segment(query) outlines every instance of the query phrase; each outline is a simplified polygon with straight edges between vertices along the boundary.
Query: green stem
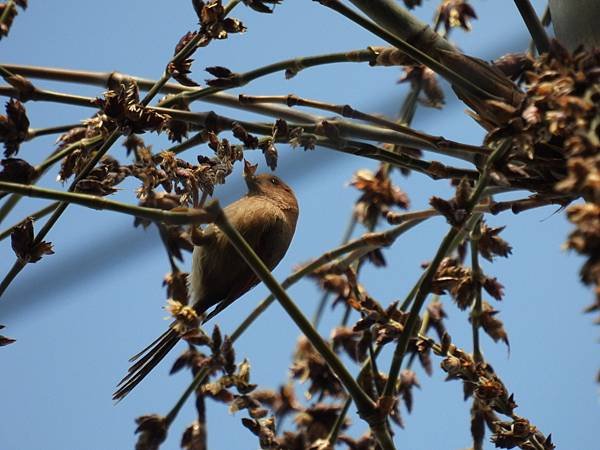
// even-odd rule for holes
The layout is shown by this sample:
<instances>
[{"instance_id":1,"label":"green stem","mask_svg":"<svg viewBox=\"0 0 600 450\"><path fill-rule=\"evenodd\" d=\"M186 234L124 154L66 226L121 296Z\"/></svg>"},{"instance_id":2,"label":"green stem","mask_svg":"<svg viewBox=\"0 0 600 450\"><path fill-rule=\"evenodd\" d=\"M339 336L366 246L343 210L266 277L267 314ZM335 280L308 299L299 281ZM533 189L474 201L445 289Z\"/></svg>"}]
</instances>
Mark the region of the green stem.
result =
<instances>
[{"instance_id":1,"label":"green stem","mask_svg":"<svg viewBox=\"0 0 600 450\"><path fill-rule=\"evenodd\" d=\"M285 104L290 107L297 106L303 106L332 112L346 118L350 118L372 123L372 124L414 137L425 142L432 148L436 149L439 153L446 154L450 156L456 156L455 149L461 152L486 155L490 152L488 148L465 144L449 140L441 136L433 136L413 129L403 123L398 123L379 116L372 115L355 109L347 104L341 105L303 98L291 94L286 96L254 96L240 95L239 98L244 103L272 103Z\"/></svg>"},{"instance_id":2,"label":"green stem","mask_svg":"<svg viewBox=\"0 0 600 450\"><path fill-rule=\"evenodd\" d=\"M374 22L378 24L392 34L404 40L412 43L423 51L431 50L434 54L440 51L447 51L456 52L457 50L450 42L437 32L439 25L436 20L434 31L431 27L414 16L396 0L349 0L353 4L370 18Z\"/></svg>"},{"instance_id":3,"label":"green stem","mask_svg":"<svg viewBox=\"0 0 600 450\"><path fill-rule=\"evenodd\" d=\"M471 312L471 317L473 344L473 355L475 362L479 363L483 362L483 358L480 345L479 333L480 321L482 310L482 297L481 274L481 269L479 263L479 240L481 236L481 221L478 221L470 234L472 275L473 284L476 288L475 291L475 298Z\"/></svg>"},{"instance_id":4,"label":"green stem","mask_svg":"<svg viewBox=\"0 0 600 450\"><path fill-rule=\"evenodd\" d=\"M466 178L473 180L477 178L477 171L447 166L437 161L429 161L418 159L402 153L398 153L367 143L359 141L339 139L335 140L316 138L316 144L320 146L330 148L337 151L353 155L360 156L391 164L401 168L406 168L426 175L435 180L450 178Z\"/></svg>"},{"instance_id":5,"label":"green stem","mask_svg":"<svg viewBox=\"0 0 600 450\"><path fill-rule=\"evenodd\" d=\"M31 219L37 220L47 215L53 211L59 206L59 202L55 202L27 216L33 218ZM8 228L2 232L0 232L0 242L11 235L15 227L19 225L21 222L13 225Z\"/></svg>"},{"instance_id":6,"label":"green stem","mask_svg":"<svg viewBox=\"0 0 600 450\"><path fill-rule=\"evenodd\" d=\"M550 41L539 18L529 0L514 0L515 3L533 39L539 54L546 53L550 50Z\"/></svg>"},{"instance_id":7,"label":"green stem","mask_svg":"<svg viewBox=\"0 0 600 450\"><path fill-rule=\"evenodd\" d=\"M78 123L76 124L69 124L51 127L42 128L36 129L29 129L27 139L28 141L41 136L62 133L66 132L74 128L82 126Z\"/></svg>"},{"instance_id":8,"label":"green stem","mask_svg":"<svg viewBox=\"0 0 600 450\"><path fill-rule=\"evenodd\" d=\"M345 402L339 415L336 419L328 435L327 440L332 448L334 447L338 437L340 431L344 421L352 402L352 398L348 397Z\"/></svg>"},{"instance_id":9,"label":"green stem","mask_svg":"<svg viewBox=\"0 0 600 450\"><path fill-rule=\"evenodd\" d=\"M29 197L57 200L67 204L72 203L98 210L108 210L146 219L156 222L160 222L179 225L207 223L209 216L202 210L189 209L185 211L169 211L128 204L123 203L98 196L69 191L59 191L40 187L32 185L27 185L0 181L0 191L16 193Z\"/></svg>"},{"instance_id":10,"label":"green stem","mask_svg":"<svg viewBox=\"0 0 600 450\"><path fill-rule=\"evenodd\" d=\"M472 152L466 153L462 150L438 149L436 145L424 140L392 130L369 125L334 119L327 123L336 128L342 136L392 143L418 149L424 149L439 153L456 157L471 162L473 158ZM209 116L218 120L221 127L225 129L231 127L235 122L239 123L250 132L272 135L272 124L267 124L243 121L216 114L212 112L194 112L158 107L147 107L150 109L168 115L172 118L194 124L203 126ZM93 98L41 90L37 89L31 97L32 100L56 101L57 102L89 107L98 109ZM288 107L278 117L308 120L309 123L289 123L290 128L300 127L308 131L324 135L322 117L296 112L290 115ZM0 95L14 95L17 91L11 87L0 87ZM404 155L398 155L388 151L392 158L410 160L415 159ZM265 105L247 105L262 112L259 108L272 109L275 113L274 107L265 107ZM457 177L466 176L466 172L457 169L460 173L456 173ZM417 161L413 164L419 166L427 163ZM383 150L376 150L375 154L381 154ZM445 167L437 162L440 168Z\"/></svg>"},{"instance_id":11,"label":"green stem","mask_svg":"<svg viewBox=\"0 0 600 450\"><path fill-rule=\"evenodd\" d=\"M360 415L370 426L374 435L384 450L393 450L394 446L385 425L385 420L379 415L375 404L363 390L331 348L310 323L283 288L274 278L266 266L240 234L229 222L216 201L206 207L207 211L215 216L215 224L228 238L239 254L252 269L260 280L268 287L288 314L315 348L327 362L330 368L337 376L355 402Z\"/></svg>"},{"instance_id":12,"label":"green stem","mask_svg":"<svg viewBox=\"0 0 600 450\"><path fill-rule=\"evenodd\" d=\"M9 0L5 3L5 7L0 18L0 24L4 23L7 19L10 12L15 6L14 0Z\"/></svg>"},{"instance_id":13,"label":"green stem","mask_svg":"<svg viewBox=\"0 0 600 450\"><path fill-rule=\"evenodd\" d=\"M317 308L313 316L312 323L315 328L318 328L321 319L327 302L330 296L330 292L324 292L320 300ZM350 239L355 229L357 224L357 220L356 215L352 213L350 220L347 226L341 241L342 245L346 244Z\"/></svg>"},{"instance_id":14,"label":"green stem","mask_svg":"<svg viewBox=\"0 0 600 450\"><path fill-rule=\"evenodd\" d=\"M171 79L171 74L167 68L172 64L176 64L187 57L194 52L197 45L204 36L200 33L197 33L167 64L166 68L161 78L154 83L140 103L146 107L155 96L165 85Z\"/></svg>"},{"instance_id":15,"label":"green stem","mask_svg":"<svg viewBox=\"0 0 600 450\"><path fill-rule=\"evenodd\" d=\"M254 80L280 71L289 70L294 72L298 72L303 69L322 65L346 62L374 62L378 54L372 49L367 47L367 49L336 53L302 57L293 58L280 61L260 67L244 73L236 74L231 86L227 87L209 87L186 91L164 100L159 106L167 106L175 104L180 100L193 101L200 99L231 88L244 86Z\"/></svg>"}]
</instances>

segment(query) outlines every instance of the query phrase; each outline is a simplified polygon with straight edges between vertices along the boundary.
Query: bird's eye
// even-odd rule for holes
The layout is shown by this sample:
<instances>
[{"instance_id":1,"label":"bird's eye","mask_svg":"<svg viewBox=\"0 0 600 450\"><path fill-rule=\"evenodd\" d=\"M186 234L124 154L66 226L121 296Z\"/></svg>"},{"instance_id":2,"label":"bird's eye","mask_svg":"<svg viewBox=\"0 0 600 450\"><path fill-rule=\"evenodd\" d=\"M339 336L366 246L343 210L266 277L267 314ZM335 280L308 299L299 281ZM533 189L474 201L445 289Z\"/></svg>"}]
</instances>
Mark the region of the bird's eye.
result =
<instances>
[{"instance_id":1,"label":"bird's eye","mask_svg":"<svg viewBox=\"0 0 600 450\"><path fill-rule=\"evenodd\" d=\"M276 178L271 178L270 180L273 185L278 185L279 183L278 179Z\"/></svg>"}]
</instances>

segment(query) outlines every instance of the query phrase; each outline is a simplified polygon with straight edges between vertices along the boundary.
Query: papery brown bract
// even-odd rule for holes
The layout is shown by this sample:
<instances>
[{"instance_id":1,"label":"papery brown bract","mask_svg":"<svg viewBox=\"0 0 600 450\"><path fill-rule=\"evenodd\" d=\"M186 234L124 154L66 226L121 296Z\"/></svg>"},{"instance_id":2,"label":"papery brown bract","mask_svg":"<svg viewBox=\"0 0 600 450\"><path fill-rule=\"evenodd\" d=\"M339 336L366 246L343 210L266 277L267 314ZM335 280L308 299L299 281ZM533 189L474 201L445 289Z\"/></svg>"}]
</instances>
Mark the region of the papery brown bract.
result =
<instances>
[{"instance_id":1,"label":"papery brown bract","mask_svg":"<svg viewBox=\"0 0 600 450\"><path fill-rule=\"evenodd\" d=\"M137 427L135 432L139 434L138 440L135 447L136 450L158 450L162 442L166 439L168 427L166 418L155 414L137 417L136 421Z\"/></svg>"},{"instance_id":2,"label":"papery brown bract","mask_svg":"<svg viewBox=\"0 0 600 450\"><path fill-rule=\"evenodd\" d=\"M128 78L124 78L119 86L117 90L110 90L104 93L104 98L95 100L96 105L100 107L104 113L124 134L141 133L148 131L161 132L170 118L168 115L156 112L156 111L141 104L137 85L134 80Z\"/></svg>"},{"instance_id":3,"label":"papery brown bract","mask_svg":"<svg viewBox=\"0 0 600 450\"><path fill-rule=\"evenodd\" d=\"M496 342L502 340L509 348L510 346L508 336L503 323L496 316L499 312L488 303L483 300L481 313L478 316L477 321L488 335ZM469 321L473 321L472 317Z\"/></svg>"},{"instance_id":4,"label":"papery brown bract","mask_svg":"<svg viewBox=\"0 0 600 450\"><path fill-rule=\"evenodd\" d=\"M400 83L409 82L412 88L422 90L426 97L421 102L423 105L440 109L445 104L444 94L438 83L436 74L429 68L422 65L414 65L408 65L404 67L404 75L397 81Z\"/></svg>"},{"instance_id":5,"label":"papery brown bract","mask_svg":"<svg viewBox=\"0 0 600 450\"><path fill-rule=\"evenodd\" d=\"M18 259L25 263L34 263L40 260L45 255L50 255L54 253L51 243L45 241L35 242L33 228L33 219L29 217L13 228L11 235L11 245Z\"/></svg>"},{"instance_id":6,"label":"papery brown bract","mask_svg":"<svg viewBox=\"0 0 600 450\"><path fill-rule=\"evenodd\" d=\"M406 210L409 206L409 200L406 194L397 187L393 185L387 173L381 168L375 173L365 169L356 172L350 184L362 192L362 194L356 204L354 209L357 219L371 230L380 216L388 212L392 207L397 206Z\"/></svg>"},{"instance_id":7,"label":"papery brown bract","mask_svg":"<svg viewBox=\"0 0 600 450\"><path fill-rule=\"evenodd\" d=\"M9 157L18 153L20 144L27 139L29 130L30 123L24 105L18 100L11 98L5 105L6 115L0 115L0 140L4 145L5 149L4 156Z\"/></svg>"},{"instance_id":8,"label":"papery brown bract","mask_svg":"<svg viewBox=\"0 0 600 450\"><path fill-rule=\"evenodd\" d=\"M506 227L494 227L496 228L488 227L482 220L481 225L480 237L478 239L478 250L481 255L482 256L489 261L493 260L494 256L508 257L512 252L512 247L506 241L499 237L499 235Z\"/></svg>"},{"instance_id":9,"label":"papery brown bract","mask_svg":"<svg viewBox=\"0 0 600 450\"><path fill-rule=\"evenodd\" d=\"M443 0L438 9L438 14L440 19L444 24L447 34L451 28L460 27L467 31L471 30L470 21L472 19L476 19L477 17L476 13L472 6L465 0Z\"/></svg>"},{"instance_id":10,"label":"papery brown bract","mask_svg":"<svg viewBox=\"0 0 600 450\"><path fill-rule=\"evenodd\" d=\"M187 427L182 436L180 445L182 449L189 450L207 450L206 443L206 424L200 422L196 420L191 425Z\"/></svg>"},{"instance_id":11,"label":"papery brown bract","mask_svg":"<svg viewBox=\"0 0 600 450\"><path fill-rule=\"evenodd\" d=\"M323 357L314 348L305 337L301 337L298 342L294 357L293 365L289 368L293 378L297 379L301 382L309 381L308 392L311 396L318 394L327 395L333 397L339 397L345 392L339 380L333 373Z\"/></svg>"},{"instance_id":12,"label":"papery brown bract","mask_svg":"<svg viewBox=\"0 0 600 450\"><path fill-rule=\"evenodd\" d=\"M167 69L171 74L171 76L181 84L190 87L197 86L199 85L188 76L191 72L191 66L194 59L188 58L182 58L179 60L170 62ZM181 37L174 50L174 55L176 55L186 47L190 42L193 39L198 35L198 31L188 32L183 36Z\"/></svg>"},{"instance_id":13,"label":"papery brown bract","mask_svg":"<svg viewBox=\"0 0 600 450\"><path fill-rule=\"evenodd\" d=\"M16 340L2 335L0 335L0 347L12 344L12 343L16 342ZM0 330L4 328L6 327L4 325L0 325Z\"/></svg>"},{"instance_id":14,"label":"papery brown bract","mask_svg":"<svg viewBox=\"0 0 600 450\"><path fill-rule=\"evenodd\" d=\"M2 168L0 172L0 181L13 182L13 183L30 184L37 174L36 169L23 159L15 158L7 158L0 161Z\"/></svg>"},{"instance_id":15,"label":"papery brown bract","mask_svg":"<svg viewBox=\"0 0 600 450\"><path fill-rule=\"evenodd\" d=\"M306 433L307 439L311 443L327 437L330 430L337 419L342 409L342 405L333 405L322 403L317 404L305 409L297 414L294 420L298 427ZM349 423L347 418L340 428L342 430L346 429Z\"/></svg>"}]
</instances>

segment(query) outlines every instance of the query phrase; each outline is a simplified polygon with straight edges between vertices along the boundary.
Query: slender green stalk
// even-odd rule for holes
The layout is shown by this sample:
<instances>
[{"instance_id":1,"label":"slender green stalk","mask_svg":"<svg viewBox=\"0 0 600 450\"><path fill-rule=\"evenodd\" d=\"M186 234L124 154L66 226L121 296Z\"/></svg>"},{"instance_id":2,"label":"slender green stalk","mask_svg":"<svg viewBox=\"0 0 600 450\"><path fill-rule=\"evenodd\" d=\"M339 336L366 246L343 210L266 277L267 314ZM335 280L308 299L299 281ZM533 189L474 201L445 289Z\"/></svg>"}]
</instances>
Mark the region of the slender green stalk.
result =
<instances>
[{"instance_id":1,"label":"slender green stalk","mask_svg":"<svg viewBox=\"0 0 600 450\"><path fill-rule=\"evenodd\" d=\"M164 72L161 78L154 83L144 97L141 102L142 105L147 106L150 102L160 91L171 78L171 74L168 68L172 64L176 64L187 57L195 51L197 45L204 36L201 33L197 33L167 64Z\"/></svg>"},{"instance_id":2,"label":"slender green stalk","mask_svg":"<svg viewBox=\"0 0 600 450\"><path fill-rule=\"evenodd\" d=\"M465 144L449 140L441 136L433 136L413 129L408 126L377 116L359 111L347 104L339 105L320 101L301 98L295 95L292 94L284 96L254 96L240 95L240 100L244 103L274 103L285 104L290 107L295 106L304 106L329 111L347 118L356 119L372 123L376 125L409 135L426 142L432 147L441 152L448 150L458 150L462 152L487 155L491 151L487 148ZM449 151L450 156L456 155L451 151Z\"/></svg>"},{"instance_id":3,"label":"slender green stalk","mask_svg":"<svg viewBox=\"0 0 600 450\"><path fill-rule=\"evenodd\" d=\"M431 50L434 54L440 51L447 51L456 52L457 50L448 40L443 38L437 31L439 25L436 20L433 32L430 26L420 20L413 15L396 0L349 0L353 4L365 14L374 22L378 24L394 35L406 41L413 43L417 47L424 51Z\"/></svg>"},{"instance_id":4,"label":"slender green stalk","mask_svg":"<svg viewBox=\"0 0 600 450\"><path fill-rule=\"evenodd\" d=\"M226 16L242 1L240 0L231 0L225 5L224 10L224 16Z\"/></svg>"},{"instance_id":5,"label":"slender green stalk","mask_svg":"<svg viewBox=\"0 0 600 450\"><path fill-rule=\"evenodd\" d=\"M322 295L317 308L313 316L312 323L314 327L318 329L319 324L321 319L327 302L331 294L327 291L322 294ZM350 239L356 227L357 223L357 219L356 215L352 212L350 220L348 224L344 233L341 241L342 245L346 244Z\"/></svg>"},{"instance_id":6,"label":"slender green stalk","mask_svg":"<svg viewBox=\"0 0 600 450\"><path fill-rule=\"evenodd\" d=\"M479 337L480 319L482 311L482 297L481 274L481 269L479 263L479 240L481 236L481 221L478 221L475 225L472 232L470 233L471 253L472 277L475 288L475 297L471 312L471 317L473 344L473 356L475 361L481 363L483 360Z\"/></svg>"},{"instance_id":7,"label":"slender green stalk","mask_svg":"<svg viewBox=\"0 0 600 450\"><path fill-rule=\"evenodd\" d=\"M337 151L345 153L368 158L387 163L397 166L401 168L406 168L428 176L435 180L449 178L466 178L472 180L477 178L477 171L446 166L439 162L435 161L428 161L414 158L406 154L398 153L376 146L361 141L347 140L340 139L336 140L316 138L316 144L320 146L330 148Z\"/></svg>"},{"instance_id":8,"label":"slender green stalk","mask_svg":"<svg viewBox=\"0 0 600 450\"><path fill-rule=\"evenodd\" d=\"M68 131L74 128L81 126L80 122L75 124L69 124L50 127L34 129L29 129L27 139L29 141L35 138L42 136L54 134L63 133Z\"/></svg>"},{"instance_id":9,"label":"slender green stalk","mask_svg":"<svg viewBox=\"0 0 600 450\"><path fill-rule=\"evenodd\" d=\"M210 369L208 366L203 366L195 376L193 380L180 397L174 406L169 412L166 417L167 427L172 423L187 400L204 381L207 377L209 375Z\"/></svg>"},{"instance_id":10,"label":"slender green stalk","mask_svg":"<svg viewBox=\"0 0 600 450\"><path fill-rule=\"evenodd\" d=\"M57 208L60 202L54 202L43 208L27 216L35 220L37 220L49 214ZM20 222L14 225L7 228L7 229L0 233L0 241L1 241L10 236L16 226L22 222Z\"/></svg>"},{"instance_id":11,"label":"slender green stalk","mask_svg":"<svg viewBox=\"0 0 600 450\"><path fill-rule=\"evenodd\" d=\"M1 16L0 14L0 24L4 23L7 19L10 12L14 7L15 9L15 4L14 0L7 0L7 1L4 6L4 10L3 11Z\"/></svg>"},{"instance_id":12,"label":"slender green stalk","mask_svg":"<svg viewBox=\"0 0 600 450\"><path fill-rule=\"evenodd\" d=\"M177 225L181 225L207 223L208 216L203 210L189 209L185 211L169 211L128 204L123 203L98 196L69 191L61 191L38 187L34 185L27 185L0 181L0 191L16 193L29 197L57 200L66 203L72 203L99 210L108 210L146 219L156 222L162 222Z\"/></svg>"},{"instance_id":13,"label":"slender green stalk","mask_svg":"<svg viewBox=\"0 0 600 450\"><path fill-rule=\"evenodd\" d=\"M382 399L393 397L400 369L408 344L416 329L420 311L430 291L431 284L438 268L443 259L447 255L456 239L463 230L463 227L452 227L442 241L436 254L418 283L419 286L408 317L394 353ZM490 174L496 162L508 151L512 144L511 140L506 140L497 147L488 158L482 174L479 179L465 206L466 213L471 214L475 206L481 197L489 181Z\"/></svg>"},{"instance_id":14,"label":"slender green stalk","mask_svg":"<svg viewBox=\"0 0 600 450\"><path fill-rule=\"evenodd\" d=\"M216 201L206 207L207 212L214 215L215 219L214 223L228 238L239 254L252 269L260 280L266 285L309 341L327 362L331 369L335 373L355 402L362 418L369 424L374 435L383 449L388 450L394 449L394 445L386 427L384 418L380 417L375 404L363 390L331 348L310 323L283 288L274 278L268 269L236 229L232 227Z\"/></svg>"},{"instance_id":15,"label":"slender green stalk","mask_svg":"<svg viewBox=\"0 0 600 450\"><path fill-rule=\"evenodd\" d=\"M375 61L377 54L372 48L359 50L303 57L292 58L263 66L244 73L236 74L231 81L231 86L223 87L208 87L192 90L185 91L173 97L168 98L159 103L159 106L167 106L172 105L181 100L188 102L198 100L222 91L236 87L241 87L259 78L281 71L289 71L294 74L304 69L317 66L345 62L371 62Z\"/></svg>"},{"instance_id":16,"label":"slender green stalk","mask_svg":"<svg viewBox=\"0 0 600 450\"><path fill-rule=\"evenodd\" d=\"M471 162L473 158L472 152L466 153L461 150L452 150L448 147L438 149L434 143L399 132L369 125L360 124L342 120L329 120L327 124L336 128L341 136L347 136L355 138L371 140L379 142L387 142L412 148L428 150L446 155L450 155ZM243 121L221 115L217 115L212 112L194 112L158 107L147 107L150 109L168 115L172 118L194 124L203 126L208 117L217 119L221 128L226 129L231 127L235 123L239 123L250 132L268 135L272 135L272 124ZM32 100L53 101L98 109L93 98L46 91L37 89L32 96ZM323 122L321 117L309 115L304 113L294 112L294 114L279 113L279 117L291 117L308 120L310 123L289 123L290 128L301 127L306 131L324 135ZM18 91L10 87L0 87L0 95L13 95ZM395 155L391 152L387 152L394 159L405 159L410 157L403 155ZM254 105L255 109L260 107L267 108L263 105ZM415 165L422 165L423 163L416 160ZM375 153L380 154L384 151L376 150ZM465 173L455 175L459 177L464 176ZM287 107L285 111L290 111Z\"/></svg>"},{"instance_id":17,"label":"slender green stalk","mask_svg":"<svg viewBox=\"0 0 600 450\"><path fill-rule=\"evenodd\" d=\"M535 44L539 54L546 53L550 50L550 41L539 18L529 0L514 0L515 3L524 21Z\"/></svg>"},{"instance_id":18,"label":"slender green stalk","mask_svg":"<svg viewBox=\"0 0 600 450\"><path fill-rule=\"evenodd\" d=\"M339 415L333 425L328 435L327 440L332 449L334 447L338 437L340 431L352 402L352 398L348 397L344 403Z\"/></svg>"}]
</instances>

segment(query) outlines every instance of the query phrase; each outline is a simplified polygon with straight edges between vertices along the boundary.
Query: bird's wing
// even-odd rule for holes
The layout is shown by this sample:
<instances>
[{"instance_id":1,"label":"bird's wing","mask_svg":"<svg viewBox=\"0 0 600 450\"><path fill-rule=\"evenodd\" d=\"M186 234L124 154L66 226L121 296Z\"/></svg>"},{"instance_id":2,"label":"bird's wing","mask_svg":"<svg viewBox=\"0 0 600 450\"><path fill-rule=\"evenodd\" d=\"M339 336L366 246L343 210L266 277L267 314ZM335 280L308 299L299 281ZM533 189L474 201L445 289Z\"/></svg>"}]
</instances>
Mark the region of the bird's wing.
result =
<instances>
[{"instance_id":1,"label":"bird's wing","mask_svg":"<svg viewBox=\"0 0 600 450\"><path fill-rule=\"evenodd\" d=\"M203 311L220 302L231 303L260 282L253 271L242 259L223 233L216 228L211 231L214 235L214 242L209 245L201 247L195 249L194 253L196 277L196 284L201 285L202 295L196 298L200 305L198 309ZM265 215L263 209L265 200L251 198L247 197L228 206L225 210L228 219L270 269L274 268L284 255L290 242L281 242L280 238L285 226L285 218L279 210L273 211ZM244 202L243 207L235 207L240 201Z\"/></svg>"}]
</instances>

